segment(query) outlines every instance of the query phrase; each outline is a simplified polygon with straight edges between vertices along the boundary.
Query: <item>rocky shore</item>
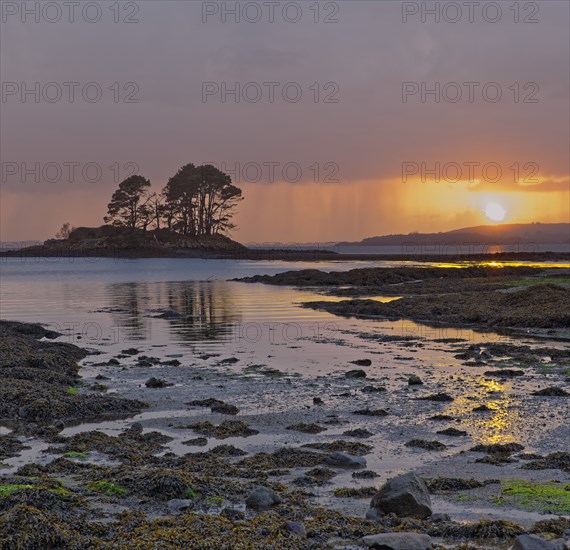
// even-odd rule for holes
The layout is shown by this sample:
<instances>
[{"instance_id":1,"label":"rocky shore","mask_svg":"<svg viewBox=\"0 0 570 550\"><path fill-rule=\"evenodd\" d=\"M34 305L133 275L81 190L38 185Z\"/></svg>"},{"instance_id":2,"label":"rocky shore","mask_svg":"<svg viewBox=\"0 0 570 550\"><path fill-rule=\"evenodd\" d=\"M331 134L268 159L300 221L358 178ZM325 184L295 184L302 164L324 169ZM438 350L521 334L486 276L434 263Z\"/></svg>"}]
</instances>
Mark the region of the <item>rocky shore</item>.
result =
<instances>
[{"instance_id":1,"label":"rocky shore","mask_svg":"<svg viewBox=\"0 0 570 550\"><path fill-rule=\"evenodd\" d=\"M359 549L368 547L407 550L435 548L563 549L570 534L570 455L566 446L569 354L562 349L497 344L486 349L460 341L443 343L466 367L453 367L454 376L425 368L406 378L397 371L381 380L377 357L356 359L338 374L304 380L262 366L241 368L239 359L199 358L196 366L182 366L179 361L146 356L140 349L129 348L113 358L54 340L58 335L40 326L2 321L0 325L1 410L0 455L5 470L0 479L0 549L69 548L232 548L316 548ZM502 413L495 408L510 400L511 415L528 414L520 435L522 441L475 444L485 422L498 422ZM251 397L272 391L290 405L279 413L252 408ZM386 462L413 464L412 470L402 475L378 473L380 450ZM410 352L422 343L401 336L390 343ZM465 511L474 506L495 511L466 522ZM550 436L541 442L536 437L536 422L544 422ZM548 355L548 374L538 375L534 367ZM80 379L79 360L93 372ZM372 335L361 334L363 354ZM509 396L526 395L518 405ZM475 388L495 388L489 395ZM463 377L459 386L453 376Z\"/></svg>"},{"instance_id":2,"label":"rocky shore","mask_svg":"<svg viewBox=\"0 0 570 550\"><path fill-rule=\"evenodd\" d=\"M523 266L502 268L473 266L464 268L445 267L439 268L418 267L402 268L371 268L329 273L316 270L291 271L271 276L257 276L241 279L245 282L306 287L323 287L325 295L355 297L359 299L315 301L304 303L305 307L324 310L337 315L374 318L407 319L430 324L450 326L466 326L485 329L503 329L570 338L570 273L568 269L555 268L543 269ZM375 295L398 297L392 301L384 302L374 299Z\"/></svg>"}]
</instances>

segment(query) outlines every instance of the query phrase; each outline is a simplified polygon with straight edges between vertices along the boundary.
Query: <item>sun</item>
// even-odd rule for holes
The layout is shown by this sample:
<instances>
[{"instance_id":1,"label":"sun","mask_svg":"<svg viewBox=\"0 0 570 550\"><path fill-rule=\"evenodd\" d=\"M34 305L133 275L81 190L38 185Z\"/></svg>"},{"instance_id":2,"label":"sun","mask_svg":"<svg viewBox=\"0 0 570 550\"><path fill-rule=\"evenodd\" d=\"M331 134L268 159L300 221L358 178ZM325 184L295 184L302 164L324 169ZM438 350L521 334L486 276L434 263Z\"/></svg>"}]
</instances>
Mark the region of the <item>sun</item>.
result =
<instances>
[{"instance_id":1,"label":"sun","mask_svg":"<svg viewBox=\"0 0 570 550\"><path fill-rule=\"evenodd\" d=\"M485 208L485 216L489 219L495 222L500 222L504 220L506 215L506 210L498 203L493 202L487 204Z\"/></svg>"}]
</instances>

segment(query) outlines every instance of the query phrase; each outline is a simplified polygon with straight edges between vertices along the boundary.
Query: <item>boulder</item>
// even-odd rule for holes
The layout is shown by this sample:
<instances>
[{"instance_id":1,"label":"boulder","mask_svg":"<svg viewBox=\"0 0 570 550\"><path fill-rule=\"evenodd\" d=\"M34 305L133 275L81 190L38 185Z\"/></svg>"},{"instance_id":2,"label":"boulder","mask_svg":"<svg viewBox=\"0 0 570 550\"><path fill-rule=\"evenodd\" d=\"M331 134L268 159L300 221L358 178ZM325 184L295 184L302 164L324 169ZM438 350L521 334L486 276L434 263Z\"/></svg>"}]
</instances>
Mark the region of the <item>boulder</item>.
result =
<instances>
[{"instance_id":1,"label":"boulder","mask_svg":"<svg viewBox=\"0 0 570 550\"><path fill-rule=\"evenodd\" d=\"M245 501L246 505L250 508L258 510L268 509L269 508L280 503L281 499L272 489L262 486L254 489L248 496Z\"/></svg>"},{"instance_id":2,"label":"boulder","mask_svg":"<svg viewBox=\"0 0 570 550\"><path fill-rule=\"evenodd\" d=\"M425 482L414 473L412 472L398 476L387 481L380 489L372 499L370 506L376 508L385 513L394 513L401 517L413 517L421 519L429 517L432 513L430 496Z\"/></svg>"},{"instance_id":3,"label":"boulder","mask_svg":"<svg viewBox=\"0 0 570 550\"><path fill-rule=\"evenodd\" d=\"M333 466L345 468L362 468L366 466L366 461L363 457L350 455L345 453L339 452L333 452L325 458L325 462L330 465Z\"/></svg>"},{"instance_id":4,"label":"boulder","mask_svg":"<svg viewBox=\"0 0 570 550\"><path fill-rule=\"evenodd\" d=\"M385 550L431 550L433 547L431 539L428 535L421 534L400 532L401 533L385 533L374 535L364 536L362 541L366 547Z\"/></svg>"}]
</instances>

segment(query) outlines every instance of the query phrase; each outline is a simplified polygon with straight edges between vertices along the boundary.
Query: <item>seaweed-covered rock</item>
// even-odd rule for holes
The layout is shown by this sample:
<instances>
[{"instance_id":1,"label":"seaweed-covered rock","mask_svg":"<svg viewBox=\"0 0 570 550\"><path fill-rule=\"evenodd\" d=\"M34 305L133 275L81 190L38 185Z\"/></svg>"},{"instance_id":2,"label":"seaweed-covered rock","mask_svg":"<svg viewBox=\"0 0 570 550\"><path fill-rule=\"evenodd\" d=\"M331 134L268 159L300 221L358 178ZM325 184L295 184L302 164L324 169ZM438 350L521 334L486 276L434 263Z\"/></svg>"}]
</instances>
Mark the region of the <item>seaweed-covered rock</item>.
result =
<instances>
[{"instance_id":1,"label":"seaweed-covered rock","mask_svg":"<svg viewBox=\"0 0 570 550\"><path fill-rule=\"evenodd\" d=\"M17 437L11 434L6 435L0 435L0 461L12 457L17 456L22 450L30 448L22 443L20 441Z\"/></svg>"},{"instance_id":2,"label":"seaweed-covered rock","mask_svg":"<svg viewBox=\"0 0 570 550\"><path fill-rule=\"evenodd\" d=\"M31 506L23 505L17 505L0 516L0 538L2 550L34 550L66 547L70 541L69 534L59 525L45 513Z\"/></svg>"},{"instance_id":3,"label":"seaweed-covered rock","mask_svg":"<svg viewBox=\"0 0 570 550\"><path fill-rule=\"evenodd\" d=\"M510 454L524 450L524 446L518 443L512 442L514 443L498 444L491 444L487 445L481 444L475 446L470 449L470 451L477 452L485 452L489 454Z\"/></svg>"},{"instance_id":4,"label":"seaweed-covered rock","mask_svg":"<svg viewBox=\"0 0 570 550\"><path fill-rule=\"evenodd\" d=\"M442 430L436 432L437 434L449 436L453 437L457 437L464 436L468 435L466 431L461 430L451 427L446 429Z\"/></svg>"},{"instance_id":5,"label":"seaweed-covered rock","mask_svg":"<svg viewBox=\"0 0 570 550\"><path fill-rule=\"evenodd\" d=\"M421 448L427 450L444 450L446 447L446 445L440 442L435 440L431 441L419 439L413 439L404 444L407 447L412 447Z\"/></svg>"},{"instance_id":6,"label":"seaweed-covered rock","mask_svg":"<svg viewBox=\"0 0 570 550\"><path fill-rule=\"evenodd\" d=\"M250 428L249 426L245 421L239 420L225 420L217 426L213 425L211 422L207 421L190 425L193 430L201 435L223 439L230 437L246 437L258 434L260 431Z\"/></svg>"},{"instance_id":7,"label":"seaweed-covered rock","mask_svg":"<svg viewBox=\"0 0 570 550\"><path fill-rule=\"evenodd\" d=\"M417 399L439 402L450 402L454 401L454 398L448 394L443 392L437 392L439 393L432 394L422 397L421 397Z\"/></svg>"},{"instance_id":8,"label":"seaweed-covered rock","mask_svg":"<svg viewBox=\"0 0 570 550\"><path fill-rule=\"evenodd\" d=\"M428 489L424 481L412 472L391 479L384 484L372 499L370 506L379 510L385 513L394 513L399 516L404 517L413 517L423 519L428 517L432 514L431 503Z\"/></svg>"},{"instance_id":9,"label":"seaweed-covered rock","mask_svg":"<svg viewBox=\"0 0 570 550\"><path fill-rule=\"evenodd\" d=\"M325 451L331 451L346 452L352 455L365 455L373 450L373 446L365 443L340 440L335 440L331 442L311 443L302 445L302 447L314 448Z\"/></svg>"},{"instance_id":10,"label":"seaweed-covered rock","mask_svg":"<svg viewBox=\"0 0 570 550\"><path fill-rule=\"evenodd\" d=\"M522 466L523 469L535 470L550 469L560 469L570 474L570 452L557 451L549 454L545 457L530 461Z\"/></svg>"},{"instance_id":11,"label":"seaweed-covered rock","mask_svg":"<svg viewBox=\"0 0 570 550\"><path fill-rule=\"evenodd\" d=\"M74 345L60 342L47 342L41 338L53 338L59 335L38 325L0 321L0 374L4 383L0 386L0 420L20 420L22 432L32 423L51 424L58 419L66 423L110 416L116 417L140 412L146 405L139 401L103 395L86 394L79 392L77 386L80 382L78 361L88 355L86 351Z\"/></svg>"},{"instance_id":12,"label":"seaweed-covered rock","mask_svg":"<svg viewBox=\"0 0 570 550\"><path fill-rule=\"evenodd\" d=\"M361 409L353 411L353 414L357 415L366 416L373 416L378 417L387 416L388 414L387 410L381 409L371 409L367 408L365 409Z\"/></svg>"},{"instance_id":13,"label":"seaweed-covered rock","mask_svg":"<svg viewBox=\"0 0 570 550\"><path fill-rule=\"evenodd\" d=\"M314 423L306 424L308 423L300 423L289 426L285 429L297 431L310 434L317 434L327 430L325 428Z\"/></svg>"},{"instance_id":14,"label":"seaweed-covered rock","mask_svg":"<svg viewBox=\"0 0 570 550\"><path fill-rule=\"evenodd\" d=\"M532 395L538 396L557 397L566 397L570 396L570 393L561 388L557 387L550 387L532 392Z\"/></svg>"},{"instance_id":15,"label":"seaweed-covered rock","mask_svg":"<svg viewBox=\"0 0 570 550\"><path fill-rule=\"evenodd\" d=\"M351 363L358 366L371 366L372 362L370 359L360 359L349 362Z\"/></svg>"}]
</instances>

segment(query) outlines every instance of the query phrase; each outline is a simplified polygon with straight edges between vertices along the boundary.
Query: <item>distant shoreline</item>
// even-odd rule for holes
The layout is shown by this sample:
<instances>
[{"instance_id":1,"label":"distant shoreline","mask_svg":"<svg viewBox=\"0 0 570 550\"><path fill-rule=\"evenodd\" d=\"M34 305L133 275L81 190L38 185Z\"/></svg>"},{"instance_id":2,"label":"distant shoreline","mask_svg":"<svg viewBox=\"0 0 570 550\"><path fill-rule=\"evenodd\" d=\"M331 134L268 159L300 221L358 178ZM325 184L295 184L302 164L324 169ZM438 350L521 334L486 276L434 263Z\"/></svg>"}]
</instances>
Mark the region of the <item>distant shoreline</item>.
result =
<instances>
[{"instance_id":1,"label":"distant shoreline","mask_svg":"<svg viewBox=\"0 0 570 550\"><path fill-rule=\"evenodd\" d=\"M271 249L252 249L243 247L235 250L228 249L190 248L140 248L136 249L118 248L85 249L66 246L57 247L41 245L17 250L0 250L0 257L31 258L113 258L130 259L159 258L180 258L213 260L272 261L326 262L331 261L394 261L439 262L532 261L542 262L549 261L570 261L570 254L562 252L502 252L487 254L372 254L361 254L339 253L327 250Z\"/></svg>"}]
</instances>

